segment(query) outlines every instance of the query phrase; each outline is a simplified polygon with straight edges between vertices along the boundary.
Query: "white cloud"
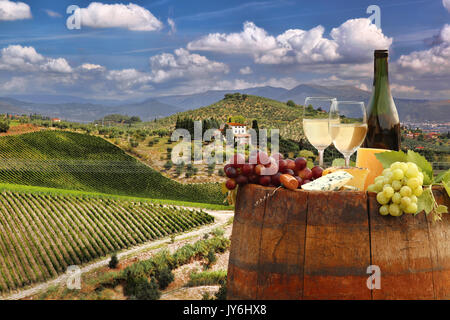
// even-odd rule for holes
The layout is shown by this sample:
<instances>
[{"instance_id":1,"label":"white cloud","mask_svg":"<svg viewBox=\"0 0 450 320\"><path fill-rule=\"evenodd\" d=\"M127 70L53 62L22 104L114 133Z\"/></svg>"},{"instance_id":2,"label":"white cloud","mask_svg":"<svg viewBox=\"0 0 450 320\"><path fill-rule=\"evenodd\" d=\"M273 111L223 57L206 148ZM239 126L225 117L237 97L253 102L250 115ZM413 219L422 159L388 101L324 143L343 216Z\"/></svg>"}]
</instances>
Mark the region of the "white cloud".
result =
<instances>
[{"instance_id":1,"label":"white cloud","mask_svg":"<svg viewBox=\"0 0 450 320\"><path fill-rule=\"evenodd\" d=\"M63 16L59 13L49 9L46 9L44 10L48 16L54 18L59 18Z\"/></svg>"},{"instance_id":2,"label":"white cloud","mask_svg":"<svg viewBox=\"0 0 450 320\"><path fill-rule=\"evenodd\" d=\"M84 71L104 71L105 69L105 67L101 66L102 65L87 63L83 63L79 68Z\"/></svg>"},{"instance_id":3,"label":"white cloud","mask_svg":"<svg viewBox=\"0 0 450 320\"><path fill-rule=\"evenodd\" d=\"M24 71L33 71L37 70L40 63L45 60L43 56L37 53L33 47L23 47L19 45L11 45L1 50L0 61L0 70L8 70L15 71L13 70Z\"/></svg>"},{"instance_id":4,"label":"white cloud","mask_svg":"<svg viewBox=\"0 0 450 320\"><path fill-rule=\"evenodd\" d=\"M93 2L86 8L81 8L81 25L95 28L122 28L134 31L151 31L160 30L163 26L162 22L155 17L150 11L138 5L131 3L127 5L121 4L105 4L97 2Z\"/></svg>"},{"instance_id":5,"label":"white cloud","mask_svg":"<svg viewBox=\"0 0 450 320\"><path fill-rule=\"evenodd\" d=\"M444 7L446 8L449 13L450 11L450 0L443 0L442 2Z\"/></svg>"},{"instance_id":6,"label":"white cloud","mask_svg":"<svg viewBox=\"0 0 450 320\"><path fill-rule=\"evenodd\" d=\"M4 70L20 72L35 72L42 71L60 73L69 73L73 70L65 58L47 58L36 52L35 47L24 47L20 45L11 45L0 50L0 70Z\"/></svg>"},{"instance_id":7,"label":"white cloud","mask_svg":"<svg viewBox=\"0 0 450 320\"><path fill-rule=\"evenodd\" d=\"M251 74L253 73L252 69L248 66L245 67L240 69L239 72L240 74L245 75Z\"/></svg>"},{"instance_id":8,"label":"white cloud","mask_svg":"<svg viewBox=\"0 0 450 320\"><path fill-rule=\"evenodd\" d=\"M440 43L427 50L415 51L409 54L400 56L397 63L404 71L411 71L417 74L424 75L446 75L450 74L450 25L446 24L441 30L438 37Z\"/></svg>"},{"instance_id":9,"label":"white cloud","mask_svg":"<svg viewBox=\"0 0 450 320\"><path fill-rule=\"evenodd\" d=\"M150 58L150 64L152 75L152 81L158 83L177 78L194 77L204 76L213 73L228 73L229 69L226 64L210 60L205 57L198 54L193 54L185 49L181 48L174 51L174 54L166 53L156 55Z\"/></svg>"},{"instance_id":10,"label":"white cloud","mask_svg":"<svg viewBox=\"0 0 450 320\"><path fill-rule=\"evenodd\" d=\"M169 34L174 34L176 31L176 25L174 20L170 18L169 19L168 17L167 22L170 28Z\"/></svg>"},{"instance_id":11,"label":"white cloud","mask_svg":"<svg viewBox=\"0 0 450 320\"><path fill-rule=\"evenodd\" d=\"M7 0L0 0L0 21L5 20L9 21L16 20L28 19L32 18L30 7L26 3L22 2L15 2Z\"/></svg>"},{"instance_id":12,"label":"white cloud","mask_svg":"<svg viewBox=\"0 0 450 320\"><path fill-rule=\"evenodd\" d=\"M117 83L119 90L129 90L137 87L147 83L151 81L151 77L149 74L139 71L135 69L125 69L121 70L112 70L107 73L106 79L111 80Z\"/></svg>"},{"instance_id":13,"label":"white cloud","mask_svg":"<svg viewBox=\"0 0 450 320\"><path fill-rule=\"evenodd\" d=\"M231 54L247 54L253 56L255 62L262 64L282 64L297 63L301 64L347 62L361 62L370 61L374 49L388 49L392 43L392 39L385 36L375 25L371 24L369 19L362 18L360 19L350 19L337 28L333 28L330 33L331 39L323 37L325 29L320 25L309 30L290 29L275 37L269 34L263 29L257 26L252 22L244 22L243 31L239 33L222 34L218 33L210 34L188 44L187 49L220 52Z\"/></svg>"},{"instance_id":14,"label":"white cloud","mask_svg":"<svg viewBox=\"0 0 450 320\"><path fill-rule=\"evenodd\" d=\"M46 63L41 66L42 70L46 71L62 73L71 73L72 69L68 62L63 58L58 58L56 59L49 59Z\"/></svg>"}]
</instances>

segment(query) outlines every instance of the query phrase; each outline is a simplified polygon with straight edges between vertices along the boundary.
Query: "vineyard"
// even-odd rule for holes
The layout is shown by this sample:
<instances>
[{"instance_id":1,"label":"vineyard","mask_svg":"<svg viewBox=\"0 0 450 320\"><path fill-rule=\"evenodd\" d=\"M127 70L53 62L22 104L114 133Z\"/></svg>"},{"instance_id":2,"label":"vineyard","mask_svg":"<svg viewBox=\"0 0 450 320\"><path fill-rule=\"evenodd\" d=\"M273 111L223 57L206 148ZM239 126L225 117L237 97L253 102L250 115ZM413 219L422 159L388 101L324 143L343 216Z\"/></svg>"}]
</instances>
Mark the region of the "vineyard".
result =
<instances>
[{"instance_id":1,"label":"vineyard","mask_svg":"<svg viewBox=\"0 0 450 320\"><path fill-rule=\"evenodd\" d=\"M218 184L182 184L165 177L158 172L125 153L123 150L101 138L84 134L62 131L48 130L13 136L0 137L0 182L6 183L95 192L158 199L167 199L192 202L223 204L223 198Z\"/></svg>"},{"instance_id":2,"label":"vineyard","mask_svg":"<svg viewBox=\"0 0 450 320\"><path fill-rule=\"evenodd\" d=\"M188 117L197 120L215 118L221 122L226 122L229 116L242 116L247 119L247 124L251 126L251 120L257 119L260 128L276 128L280 130L280 135L284 138L292 139L298 141L303 137L302 126L303 108L299 107L291 107L282 102L257 96L248 95L243 98L230 98L222 100L209 106L176 114L148 124L156 129L166 129L170 127L174 128L177 117L183 118Z\"/></svg>"},{"instance_id":3,"label":"vineyard","mask_svg":"<svg viewBox=\"0 0 450 320\"><path fill-rule=\"evenodd\" d=\"M114 252L152 240L214 222L214 218L203 211L194 211L152 204L145 201L136 202L96 197L78 196L62 196L20 192L2 191L0 197L0 294L35 283L45 281L65 272L69 265L79 265L107 255Z\"/></svg>"}]
</instances>

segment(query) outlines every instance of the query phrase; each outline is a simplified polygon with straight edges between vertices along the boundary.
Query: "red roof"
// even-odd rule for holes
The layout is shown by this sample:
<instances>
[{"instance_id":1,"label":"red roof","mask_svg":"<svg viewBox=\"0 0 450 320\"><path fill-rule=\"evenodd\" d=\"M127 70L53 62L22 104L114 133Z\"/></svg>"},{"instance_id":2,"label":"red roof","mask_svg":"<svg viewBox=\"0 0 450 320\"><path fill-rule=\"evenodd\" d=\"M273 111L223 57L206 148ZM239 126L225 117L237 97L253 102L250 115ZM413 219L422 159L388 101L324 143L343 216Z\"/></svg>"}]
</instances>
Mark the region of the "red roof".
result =
<instances>
[{"instance_id":1,"label":"red roof","mask_svg":"<svg viewBox=\"0 0 450 320\"><path fill-rule=\"evenodd\" d=\"M226 123L230 126L247 126L245 124L237 123Z\"/></svg>"}]
</instances>

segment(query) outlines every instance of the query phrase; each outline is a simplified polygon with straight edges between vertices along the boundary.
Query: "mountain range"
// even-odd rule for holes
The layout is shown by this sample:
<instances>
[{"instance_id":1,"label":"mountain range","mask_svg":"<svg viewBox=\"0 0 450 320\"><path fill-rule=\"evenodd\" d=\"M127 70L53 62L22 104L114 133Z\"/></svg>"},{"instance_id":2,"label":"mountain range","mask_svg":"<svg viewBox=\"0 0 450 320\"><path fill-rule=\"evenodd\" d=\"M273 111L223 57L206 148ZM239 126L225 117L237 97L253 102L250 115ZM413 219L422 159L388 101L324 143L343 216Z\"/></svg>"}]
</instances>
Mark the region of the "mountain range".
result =
<instances>
[{"instance_id":1,"label":"mountain range","mask_svg":"<svg viewBox=\"0 0 450 320\"><path fill-rule=\"evenodd\" d=\"M284 102L291 100L298 104L303 104L306 97L311 96L326 96L335 97L341 100L351 100L369 102L371 92L363 90L350 86L324 86L309 84L301 84L290 90L268 86L236 90L214 90L188 95L175 95L150 98L140 102L133 101L121 102L106 99L102 100L91 100L83 98L79 99L69 96L49 96L41 95L34 100L29 96L14 96L10 98L0 98L0 113L14 113L18 114L29 113L35 113L77 122L90 122L106 115L115 113L138 116L145 121L168 116L183 111L195 109L212 104L222 99L226 93L233 93L238 92L272 99ZM419 122L428 121L446 122L450 121L450 100L439 101L429 100L418 100L398 98L394 98L401 121Z\"/></svg>"}]
</instances>

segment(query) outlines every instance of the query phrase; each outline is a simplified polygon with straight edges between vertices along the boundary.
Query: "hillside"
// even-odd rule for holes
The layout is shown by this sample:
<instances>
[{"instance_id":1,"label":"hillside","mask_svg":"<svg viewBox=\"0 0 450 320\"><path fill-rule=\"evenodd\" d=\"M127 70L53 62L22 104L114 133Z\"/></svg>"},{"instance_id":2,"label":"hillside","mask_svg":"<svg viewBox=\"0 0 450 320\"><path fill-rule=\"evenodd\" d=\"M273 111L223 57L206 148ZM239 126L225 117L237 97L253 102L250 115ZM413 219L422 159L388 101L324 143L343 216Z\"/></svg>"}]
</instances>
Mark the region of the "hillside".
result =
<instances>
[{"instance_id":1,"label":"hillside","mask_svg":"<svg viewBox=\"0 0 450 320\"><path fill-rule=\"evenodd\" d=\"M51 130L37 132L14 136L0 137L0 182L27 185L76 190L159 199L167 199L194 202L222 204L223 198L218 184L200 184L194 185L182 184L165 177L156 171L128 155L121 149L101 138L77 133Z\"/></svg>"},{"instance_id":2,"label":"hillside","mask_svg":"<svg viewBox=\"0 0 450 320\"><path fill-rule=\"evenodd\" d=\"M158 128L163 128L174 127L177 117L189 117L195 120L201 120L213 117L225 123L228 117L239 115L243 116L247 119L248 125L251 125L251 120L256 119L260 128L276 128L280 129L280 134L285 138L291 138L297 140L302 137L302 108L298 107L289 107L284 103L274 100L257 96L248 95L245 99L239 98L233 98L223 99L211 105L197 109L183 112L159 120L155 123L148 124Z\"/></svg>"},{"instance_id":3,"label":"hillside","mask_svg":"<svg viewBox=\"0 0 450 320\"><path fill-rule=\"evenodd\" d=\"M151 204L145 201L130 201L87 196L79 196L18 192L2 190L0 196L0 294L35 283L45 281L65 272L68 266L86 263L123 249L213 222L215 218L202 211L193 211Z\"/></svg>"}]
</instances>

